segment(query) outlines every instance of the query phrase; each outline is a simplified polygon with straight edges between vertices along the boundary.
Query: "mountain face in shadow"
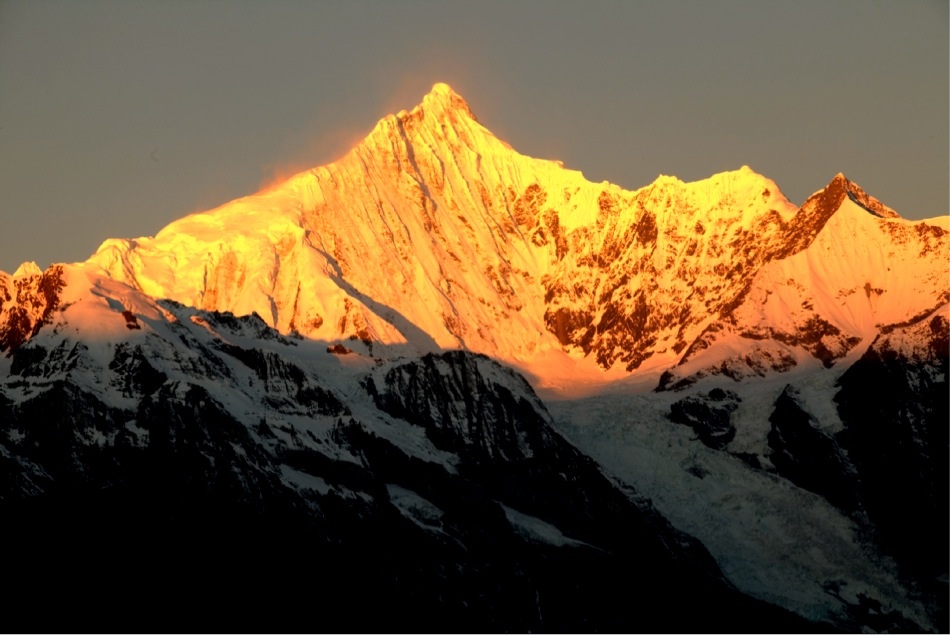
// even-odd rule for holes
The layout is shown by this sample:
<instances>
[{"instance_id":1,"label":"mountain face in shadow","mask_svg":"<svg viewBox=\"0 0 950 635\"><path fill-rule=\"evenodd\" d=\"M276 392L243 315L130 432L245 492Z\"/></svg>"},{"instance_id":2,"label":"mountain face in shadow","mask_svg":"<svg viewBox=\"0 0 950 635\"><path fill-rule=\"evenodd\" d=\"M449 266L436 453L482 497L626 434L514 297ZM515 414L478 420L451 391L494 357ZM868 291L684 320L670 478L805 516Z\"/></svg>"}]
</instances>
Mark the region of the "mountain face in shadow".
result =
<instances>
[{"instance_id":1,"label":"mountain face in shadow","mask_svg":"<svg viewBox=\"0 0 950 635\"><path fill-rule=\"evenodd\" d=\"M162 613L171 602L199 625L312 626L327 618L344 629L433 630L632 630L649 623L675 629L766 627L808 628L810 624L781 609L742 595L725 580L700 543L675 530L648 503L615 483L552 428L544 405L520 376L485 357L457 351L377 366L324 351L317 342L284 338L254 317L238 318L164 302L166 334L153 332L96 350L66 336L50 350L36 338L14 353L12 379L25 387L22 401L0 400L3 425L2 499L7 536L18 548L8 556L7 578L19 582L11 617L56 626L64 614L28 615L45 598L55 597L82 624L174 626L182 615ZM691 604L693 612L670 615L663 600L675 595ZM116 603L107 612L84 613L88 602Z\"/></svg>"}]
</instances>

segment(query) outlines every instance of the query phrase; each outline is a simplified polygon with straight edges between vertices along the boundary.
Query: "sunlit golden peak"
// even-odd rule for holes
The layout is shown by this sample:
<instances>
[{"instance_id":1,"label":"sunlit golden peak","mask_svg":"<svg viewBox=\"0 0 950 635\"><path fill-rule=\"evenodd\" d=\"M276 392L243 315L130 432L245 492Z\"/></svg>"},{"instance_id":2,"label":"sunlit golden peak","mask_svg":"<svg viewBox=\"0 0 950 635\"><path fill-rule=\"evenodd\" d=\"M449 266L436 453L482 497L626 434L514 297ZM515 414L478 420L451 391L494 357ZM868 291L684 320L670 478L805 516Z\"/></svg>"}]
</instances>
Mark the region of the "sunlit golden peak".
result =
<instances>
[{"instance_id":1,"label":"sunlit golden peak","mask_svg":"<svg viewBox=\"0 0 950 635\"><path fill-rule=\"evenodd\" d=\"M868 194L856 183L847 178L843 172L838 172L826 188L812 196L817 196L823 193L840 193L840 196L846 196L870 213L881 218L901 218L900 214Z\"/></svg>"},{"instance_id":2,"label":"sunlit golden peak","mask_svg":"<svg viewBox=\"0 0 950 635\"><path fill-rule=\"evenodd\" d=\"M436 95L449 96L458 96L456 92L446 83L438 82L433 85L430 94Z\"/></svg>"},{"instance_id":3,"label":"sunlit golden peak","mask_svg":"<svg viewBox=\"0 0 950 635\"><path fill-rule=\"evenodd\" d=\"M441 109L466 112L471 117L472 113L466 101L447 84L439 82L434 85L428 94L424 97L422 105L431 107L434 106Z\"/></svg>"}]
</instances>

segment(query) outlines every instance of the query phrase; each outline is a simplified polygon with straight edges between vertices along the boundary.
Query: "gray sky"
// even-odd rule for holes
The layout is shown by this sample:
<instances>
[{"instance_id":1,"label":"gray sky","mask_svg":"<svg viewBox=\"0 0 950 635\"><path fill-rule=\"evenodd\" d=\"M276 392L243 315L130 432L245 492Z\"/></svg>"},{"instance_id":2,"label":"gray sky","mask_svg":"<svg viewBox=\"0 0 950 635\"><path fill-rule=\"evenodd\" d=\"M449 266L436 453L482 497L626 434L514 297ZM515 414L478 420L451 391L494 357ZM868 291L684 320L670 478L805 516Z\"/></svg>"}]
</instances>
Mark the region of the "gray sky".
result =
<instances>
[{"instance_id":1,"label":"gray sky","mask_svg":"<svg viewBox=\"0 0 950 635\"><path fill-rule=\"evenodd\" d=\"M694 181L745 164L775 180L793 202L800 203L840 171L908 219L944 215L950 211L948 6L946 0L712 1L381 1L371 2L106 0L0 0L0 270L13 271L21 261L51 262L85 260L105 238L151 235L178 217L254 192L278 176L329 162L356 143L385 114L414 106L437 80L449 83L464 97L483 124L522 153L561 161L595 181L609 180L631 190L648 184L660 173Z\"/></svg>"}]
</instances>

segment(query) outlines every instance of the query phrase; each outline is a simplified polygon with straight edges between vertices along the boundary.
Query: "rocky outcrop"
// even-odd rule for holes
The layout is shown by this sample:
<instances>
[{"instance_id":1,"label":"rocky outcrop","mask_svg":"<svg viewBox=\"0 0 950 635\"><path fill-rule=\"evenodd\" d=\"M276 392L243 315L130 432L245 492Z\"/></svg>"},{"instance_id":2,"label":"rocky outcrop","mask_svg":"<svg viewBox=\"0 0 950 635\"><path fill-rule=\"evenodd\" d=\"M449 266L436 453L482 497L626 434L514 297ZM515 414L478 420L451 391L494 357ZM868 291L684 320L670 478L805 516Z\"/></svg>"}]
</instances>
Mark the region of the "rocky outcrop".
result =
<instances>
[{"instance_id":1,"label":"rocky outcrop","mask_svg":"<svg viewBox=\"0 0 950 635\"><path fill-rule=\"evenodd\" d=\"M948 524L947 501L950 496L946 475L950 469L947 454L950 393L948 389L948 365L950 361L948 342L948 310L945 305L935 313L878 337L862 357L842 375L835 398L841 418L845 425L844 444L860 478L860 498L871 519L880 530L885 543L909 570L926 577L938 575L946 570Z\"/></svg>"},{"instance_id":2,"label":"rocky outcrop","mask_svg":"<svg viewBox=\"0 0 950 635\"><path fill-rule=\"evenodd\" d=\"M12 277L0 272L0 353L12 353L37 332L48 320L59 304L59 293L63 287L62 266L54 265L42 273L33 273Z\"/></svg>"},{"instance_id":3,"label":"rocky outcrop","mask_svg":"<svg viewBox=\"0 0 950 635\"><path fill-rule=\"evenodd\" d=\"M438 447L454 452L469 455L477 462L497 457L512 461L529 458L554 444L545 414L545 408L522 377L484 357L457 351L437 355L429 354L415 361L396 364L382 375L380 371L366 381L366 389L374 398L378 406L390 414L424 427L427 435ZM516 386L517 390L512 392L510 385Z\"/></svg>"},{"instance_id":4,"label":"rocky outcrop","mask_svg":"<svg viewBox=\"0 0 950 635\"><path fill-rule=\"evenodd\" d=\"M821 430L818 420L802 406L798 392L791 386L786 386L776 401L769 419L771 426L768 436L768 444L771 451L768 457L777 472L800 487L822 495L838 508L850 513L859 509L856 472L832 435Z\"/></svg>"},{"instance_id":5,"label":"rocky outcrop","mask_svg":"<svg viewBox=\"0 0 950 635\"><path fill-rule=\"evenodd\" d=\"M736 430L730 419L733 412L737 409L740 400L736 393L716 388L705 394L699 393L675 402L671 406L670 418L673 422L690 426L706 446L719 450L723 449L735 438Z\"/></svg>"}]
</instances>

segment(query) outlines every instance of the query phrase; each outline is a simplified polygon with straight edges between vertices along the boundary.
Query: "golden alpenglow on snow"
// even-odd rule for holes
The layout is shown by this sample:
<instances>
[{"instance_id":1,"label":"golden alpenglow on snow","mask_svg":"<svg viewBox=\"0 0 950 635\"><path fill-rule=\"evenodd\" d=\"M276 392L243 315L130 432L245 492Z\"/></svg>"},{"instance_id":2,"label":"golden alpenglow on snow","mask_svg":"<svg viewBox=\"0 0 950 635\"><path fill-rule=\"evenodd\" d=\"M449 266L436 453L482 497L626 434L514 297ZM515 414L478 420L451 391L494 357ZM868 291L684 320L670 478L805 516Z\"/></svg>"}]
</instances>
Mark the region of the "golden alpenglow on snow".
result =
<instances>
[{"instance_id":1,"label":"golden alpenglow on snow","mask_svg":"<svg viewBox=\"0 0 950 635\"><path fill-rule=\"evenodd\" d=\"M155 630L209 630L478 631L675 632L948 631L948 367L950 363L950 216L911 222L841 174L796 207L773 181L744 166L690 184L666 175L635 191L589 180L559 162L523 156L488 131L451 87L437 83L417 107L386 117L341 159L294 175L257 193L175 221L152 237L108 239L87 261L41 269L32 261L0 277L0 514L4 527L4 619L37 630L126 630L143 619Z\"/></svg>"},{"instance_id":2,"label":"golden alpenglow on snow","mask_svg":"<svg viewBox=\"0 0 950 635\"><path fill-rule=\"evenodd\" d=\"M947 218L909 223L839 175L798 209L787 200L774 182L745 167L689 184L667 175L634 192L606 183L594 184L556 162L521 156L479 123L464 100L445 84L436 84L418 107L383 118L363 141L336 163L302 172L267 190L176 221L151 238L108 240L84 266L152 295L211 310L258 315L275 329L329 342L359 340L359 350L376 355L454 349L483 353L527 371L538 387L569 390L677 367L676 373L724 364L745 366L740 358L751 354L758 369L823 364L860 352L885 328L937 308L947 293ZM892 252L900 260L883 265ZM868 295L866 287L885 291Z\"/></svg>"}]
</instances>

